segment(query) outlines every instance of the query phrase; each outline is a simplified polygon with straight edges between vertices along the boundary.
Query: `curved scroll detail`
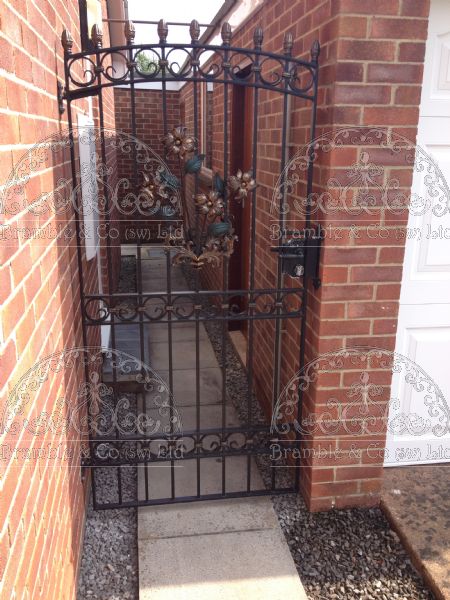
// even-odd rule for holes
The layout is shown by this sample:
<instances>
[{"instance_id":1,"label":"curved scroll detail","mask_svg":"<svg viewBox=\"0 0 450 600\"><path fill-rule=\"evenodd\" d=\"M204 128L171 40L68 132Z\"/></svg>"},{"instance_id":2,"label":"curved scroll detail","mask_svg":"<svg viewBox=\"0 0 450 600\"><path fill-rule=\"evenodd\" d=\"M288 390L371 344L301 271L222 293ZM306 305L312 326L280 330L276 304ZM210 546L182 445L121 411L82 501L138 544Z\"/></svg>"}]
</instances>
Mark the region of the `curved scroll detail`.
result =
<instances>
[{"instance_id":1,"label":"curved scroll detail","mask_svg":"<svg viewBox=\"0 0 450 600\"><path fill-rule=\"evenodd\" d=\"M84 303L84 312L87 320L92 324L109 324L113 314L116 322L131 322L137 320L138 314L142 315L144 322L153 322L165 320L171 313L171 319L180 321L197 319L202 320L233 319L246 318L252 315L259 318L282 317L294 318L302 316L302 288L283 288L279 290L274 289L254 291L250 294L245 291L181 293L172 292L169 303L169 295L162 293L152 293L149 297L145 295L139 305L137 296L123 297L112 306L108 296L86 297Z\"/></svg>"},{"instance_id":2,"label":"curved scroll detail","mask_svg":"<svg viewBox=\"0 0 450 600\"><path fill-rule=\"evenodd\" d=\"M95 54L87 52L68 55L67 63L69 83L77 89L118 84L129 83L132 75L135 82L146 81L187 81L193 76L195 66L195 77L197 81L214 81L222 83L231 79L242 83L240 64L244 61L252 66L256 65L261 77L255 78L251 73L246 77L248 83L268 90L280 91L312 100L310 93L316 81L317 60L307 61L295 58L290 55L265 52L259 45L253 49L234 47L227 42L220 46L216 45L200 44L197 39L190 44L169 44L165 41L158 44L137 44L97 50ZM150 71L143 70L140 64L139 55L148 54L155 68ZM129 62L126 52L131 52L133 60ZM98 76L99 72L104 80L99 85ZM120 66L114 67L114 57ZM184 58L184 62L180 60L180 53ZM66 94L71 95L70 88ZM178 57L172 60L173 54Z\"/></svg>"}]
</instances>

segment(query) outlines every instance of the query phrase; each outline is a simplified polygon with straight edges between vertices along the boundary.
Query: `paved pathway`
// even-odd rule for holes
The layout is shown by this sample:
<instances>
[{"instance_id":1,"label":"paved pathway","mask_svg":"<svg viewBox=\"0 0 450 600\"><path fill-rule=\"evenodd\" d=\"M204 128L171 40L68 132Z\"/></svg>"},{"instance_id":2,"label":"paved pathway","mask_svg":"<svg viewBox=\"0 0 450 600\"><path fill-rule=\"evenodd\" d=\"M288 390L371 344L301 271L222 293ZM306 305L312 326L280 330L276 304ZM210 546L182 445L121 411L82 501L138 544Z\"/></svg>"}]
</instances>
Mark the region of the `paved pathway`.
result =
<instances>
[{"instance_id":1,"label":"paved pathway","mask_svg":"<svg viewBox=\"0 0 450 600\"><path fill-rule=\"evenodd\" d=\"M140 600L279 600L299 600L307 598L269 498L261 498L206 501L175 505L139 508L138 513L139 575ZM173 390L176 406L180 413L183 429L195 428L195 326L186 322L173 327ZM201 428L220 427L222 415L221 372L205 329L201 324L200 333ZM148 329L148 353L150 365L167 381L168 357L167 324L153 324ZM138 469L138 494L143 497L147 478L149 498L170 496L170 466L163 465ZM143 250L143 291L165 290L165 261L157 250ZM220 493L222 481L221 458L201 459L201 493ZM186 460L175 468L176 495L195 495L197 460ZM247 458L243 457L228 457L226 464L226 488L231 491L245 488ZM174 289L187 289L181 270L174 268L172 280ZM237 415L231 406L226 407L226 425L238 425ZM251 463L252 486L263 487L256 465ZM125 337L128 351L133 351Z\"/></svg>"}]
</instances>

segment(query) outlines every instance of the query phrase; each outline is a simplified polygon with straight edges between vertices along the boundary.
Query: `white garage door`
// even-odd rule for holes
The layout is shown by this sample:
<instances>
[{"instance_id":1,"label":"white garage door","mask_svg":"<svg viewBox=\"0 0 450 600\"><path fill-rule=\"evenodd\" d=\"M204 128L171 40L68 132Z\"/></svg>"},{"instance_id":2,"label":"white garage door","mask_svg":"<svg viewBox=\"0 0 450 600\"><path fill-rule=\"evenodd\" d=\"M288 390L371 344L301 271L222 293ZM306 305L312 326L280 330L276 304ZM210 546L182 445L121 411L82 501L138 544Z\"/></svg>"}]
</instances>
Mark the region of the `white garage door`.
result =
<instances>
[{"instance_id":1,"label":"white garage door","mask_svg":"<svg viewBox=\"0 0 450 600\"><path fill-rule=\"evenodd\" d=\"M390 407L387 446L386 466L450 461L450 439L448 407L450 403L450 225L448 187L450 183L450 2L446 0L432 0L426 51L417 143L438 165L446 182L439 187L437 197L427 183L427 169L419 170L417 162L411 191L423 198L428 197L436 214L430 208L422 215L410 213L408 228L411 237L407 240L401 294L396 351L412 360L433 379L442 393L443 399L435 388L417 389L407 378L404 371L394 374L391 397L399 400ZM445 214L439 214L442 207ZM428 427L422 427L426 420Z\"/></svg>"}]
</instances>

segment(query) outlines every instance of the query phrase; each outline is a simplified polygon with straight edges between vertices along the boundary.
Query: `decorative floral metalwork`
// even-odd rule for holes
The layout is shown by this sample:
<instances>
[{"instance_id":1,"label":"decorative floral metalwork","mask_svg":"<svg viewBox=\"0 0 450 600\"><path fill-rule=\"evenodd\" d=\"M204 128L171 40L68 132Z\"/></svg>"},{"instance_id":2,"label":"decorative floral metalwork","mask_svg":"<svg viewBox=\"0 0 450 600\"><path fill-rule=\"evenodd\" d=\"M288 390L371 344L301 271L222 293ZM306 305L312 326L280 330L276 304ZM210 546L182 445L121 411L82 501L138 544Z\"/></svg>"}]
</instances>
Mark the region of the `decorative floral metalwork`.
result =
<instances>
[{"instance_id":1,"label":"decorative floral metalwork","mask_svg":"<svg viewBox=\"0 0 450 600\"><path fill-rule=\"evenodd\" d=\"M252 175L252 171L244 172L238 170L237 174L230 177L228 184L230 190L236 200L241 200L244 202L250 192L256 188L256 182Z\"/></svg>"},{"instance_id":2,"label":"decorative floral metalwork","mask_svg":"<svg viewBox=\"0 0 450 600\"><path fill-rule=\"evenodd\" d=\"M212 190L207 194L204 193L198 194L194 198L198 212L209 217L222 216L224 212L224 208L223 199L220 197L218 191Z\"/></svg>"},{"instance_id":3,"label":"decorative floral metalwork","mask_svg":"<svg viewBox=\"0 0 450 600\"><path fill-rule=\"evenodd\" d=\"M163 138L167 156L174 156L183 158L187 154L194 152L196 150L197 142L193 136L187 134L187 128L183 126L177 126Z\"/></svg>"},{"instance_id":4,"label":"decorative floral metalwork","mask_svg":"<svg viewBox=\"0 0 450 600\"><path fill-rule=\"evenodd\" d=\"M180 125L165 136L162 141L168 156L178 156L181 178L180 184L184 232L184 237L174 236L169 229L166 235L166 247L176 247L178 251L172 258L174 264L188 263L197 269L208 263L214 266L219 266L222 258L231 256L237 238L227 213L227 200L244 200L257 185L250 172L244 173L240 170L225 183L217 172L213 179L213 188L207 192L196 193L193 197L193 206L187 201L185 186L185 176L196 174L200 171L205 155L197 154L197 140L187 132L186 126ZM157 193L157 186L153 186L148 193L153 195Z\"/></svg>"}]
</instances>

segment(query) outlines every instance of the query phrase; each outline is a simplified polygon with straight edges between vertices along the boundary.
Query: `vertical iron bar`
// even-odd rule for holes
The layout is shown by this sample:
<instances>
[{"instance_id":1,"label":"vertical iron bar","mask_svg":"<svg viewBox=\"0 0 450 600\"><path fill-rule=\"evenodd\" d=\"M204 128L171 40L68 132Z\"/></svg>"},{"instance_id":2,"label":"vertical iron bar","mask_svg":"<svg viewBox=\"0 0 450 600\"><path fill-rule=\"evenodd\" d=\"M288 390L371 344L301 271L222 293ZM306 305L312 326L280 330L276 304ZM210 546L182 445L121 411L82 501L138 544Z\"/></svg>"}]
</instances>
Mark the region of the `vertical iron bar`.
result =
<instances>
[{"instance_id":1,"label":"vertical iron bar","mask_svg":"<svg viewBox=\"0 0 450 600\"><path fill-rule=\"evenodd\" d=\"M88 346L88 338L85 314L85 297L83 273L83 257L82 253L80 223L82 217L81 212L80 196L77 192L75 199L75 224L77 247L77 260L82 328L82 340L84 351L83 355L84 367L84 375L85 383L89 384L89 371L87 358ZM76 164L71 101L70 96L67 100L67 108L70 150L71 163L72 195L77 188ZM70 56L73 42L69 33L65 30L62 37L62 42L64 49L64 68L65 86L66 92L69 88L70 83L68 62ZM90 431L91 418L90 407L90 397L87 406L88 439L90 456L90 461L93 460L95 450ZM91 480L93 507L97 508L96 488L95 479L95 467L92 467L92 475Z\"/></svg>"},{"instance_id":2,"label":"vertical iron bar","mask_svg":"<svg viewBox=\"0 0 450 600\"><path fill-rule=\"evenodd\" d=\"M318 59L320 52L320 45L316 39L311 48L311 61L315 69L314 78L314 90L310 128L310 142L308 150L307 192L307 200L305 220L305 230L308 231L311 220L311 196L313 189L313 178L314 156L313 140L315 139L318 84L319 66ZM302 312L300 334L300 347L299 368L300 374L305 366L306 323L307 311L307 302L308 296L307 292L308 280L306 275L303 280L302 301ZM298 394L297 415L297 420L300 425L299 429L302 431L302 416L303 394L302 386L299 386ZM300 451L295 462L295 489L298 493L300 485ZM308 244L305 244L305 265L307 257ZM297 440L300 446L301 440Z\"/></svg>"},{"instance_id":3,"label":"vertical iron bar","mask_svg":"<svg viewBox=\"0 0 450 600\"><path fill-rule=\"evenodd\" d=\"M171 436L173 433L173 427L174 407L173 403L174 399L173 384L173 355L172 346L173 342L172 327L172 311L168 310L167 318L168 320L168 359L169 381L169 391L170 389L169 406L170 432ZM166 277L167 299L167 305L172 306L171 261L171 256L170 249L165 249L166 261ZM173 458L170 462L171 474L171 497L175 499L175 468L174 461Z\"/></svg>"},{"instance_id":4,"label":"vertical iron bar","mask_svg":"<svg viewBox=\"0 0 450 600\"><path fill-rule=\"evenodd\" d=\"M138 310L143 306L142 271L142 249L141 240L138 238L137 247L137 256L136 275L138 312L139 328L139 348L141 364L141 375L145 378L145 370L144 366L145 362L145 345L144 341L145 333L145 329L142 310ZM148 462L145 459L144 466L145 496L147 501L149 498ZM147 402L146 393L144 389L142 396L143 396L143 412L146 418L147 414ZM144 423L147 423L147 419L144 417Z\"/></svg>"},{"instance_id":5,"label":"vertical iron bar","mask_svg":"<svg viewBox=\"0 0 450 600\"><path fill-rule=\"evenodd\" d=\"M228 23L224 23L222 33L224 53L223 57L224 77L223 92L224 96L223 101L223 141L223 178L226 183L228 177L228 128L229 118L228 89L229 85L227 82L229 78L229 50L231 29ZM222 394L221 427L222 427L221 439L222 443L221 447L222 455L222 494L226 495L226 458L225 453L226 421L227 393L227 347L228 321L223 318L222 323L221 356ZM222 307L221 309L223 317L228 309L225 307L229 282L229 257L223 257L222 274L222 285L223 293L221 301ZM229 215L229 210L226 185L224 187L224 204L225 220Z\"/></svg>"},{"instance_id":6,"label":"vertical iron bar","mask_svg":"<svg viewBox=\"0 0 450 600\"><path fill-rule=\"evenodd\" d=\"M168 132L167 103L167 84L166 79L167 75L166 70L167 65L166 52L166 45L168 33L168 25L161 19L158 24L158 31L160 47L160 63L161 73L163 125L163 133L165 137ZM173 434L173 422L174 408L173 403L174 399L173 384L173 346L172 313L169 309L167 318L168 348L169 392L169 408L170 434ZM170 249L165 249L166 265L166 284L167 302L168 306L172 306L171 259ZM173 458L170 462L171 494L173 500L175 497L175 464ZM170 446L170 452L174 451L174 447Z\"/></svg>"},{"instance_id":7,"label":"vertical iron bar","mask_svg":"<svg viewBox=\"0 0 450 600\"><path fill-rule=\"evenodd\" d=\"M105 199L106 246L106 253L108 284L108 298L109 306L113 308L114 294L112 291L113 281L113 276L112 255L110 233L110 212L111 210L108 183L107 162L104 129L104 112L102 86L101 88L103 67L101 64L101 53L97 51L96 58L96 67L98 90L98 107L100 131L101 157L104 167L101 174L102 178L103 191ZM111 346L113 358L111 362L113 379L112 384L114 398L115 414L118 405L117 396L118 388L117 383L116 360L115 354L116 350L115 321L115 315L113 310L111 313ZM94 24L92 34L95 47L99 50L102 46L101 32ZM122 504L122 481L121 466L117 467L119 504ZM118 423L115 423L115 439L119 439Z\"/></svg>"},{"instance_id":8,"label":"vertical iron bar","mask_svg":"<svg viewBox=\"0 0 450 600\"><path fill-rule=\"evenodd\" d=\"M197 442L200 442L200 430L201 426L200 415L200 403L201 399L200 390L200 333L199 310L197 302L199 300L200 282L200 278L199 269L195 269L195 354L196 376L196 434ZM190 25L191 42L193 46L191 60L193 88L193 113L194 137L198 142L198 68L199 64L197 47L199 34L199 29L197 21L193 20ZM199 228L199 214L197 210L195 212L195 233L194 247L196 253L201 252L201 238ZM197 496L200 497L201 493L201 465L200 458L197 454L196 460L197 472ZM194 176L194 194L198 195L199 183L198 171ZM188 211L188 203L186 200L186 206ZM199 446L196 451L199 452Z\"/></svg>"},{"instance_id":9,"label":"vertical iron bar","mask_svg":"<svg viewBox=\"0 0 450 600\"><path fill-rule=\"evenodd\" d=\"M138 185L138 172L136 144L137 140L136 113L135 71L135 64L132 47L135 35L135 29L133 23L129 21L125 25L125 34L127 45L130 93L131 113L131 131L133 139L132 146L133 180L132 190L136 198L139 194ZM136 267L136 286L138 309L143 305L142 272L142 251L140 238L139 237L137 242ZM145 377L145 332L144 319L142 311L138 310L139 336L139 349L141 365L141 375ZM147 501L149 498L148 463L145 459L144 466L145 496ZM146 392L144 391L142 395L142 408L145 416L147 409L147 405Z\"/></svg>"},{"instance_id":10,"label":"vertical iron bar","mask_svg":"<svg viewBox=\"0 0 450 600\"><path fill-rule=\"evenodd\" d=\"M276 311L277 317L275 321L274 369L273 388L272 411L278 399L280 388L280 370L279 366L281 355L281 316L281 308L280 308L282 297L280 290L283 282L281 255L278 255L277 264L277 272ZM289 105L288 96L289 74L290 60L293 43L293 39L292 34L286 33L284 39L284 52L285 58L284 65L283 104L282 131L281 149L282 153L280 163L280 172L285 177L284 173L286 162L286 147L287 127L288 111ZM281 196L279 210L279 224L281 229L282 225L283 211L283 198ZM275 467L271 465L271 489L275 489Z\"/></svg>"},{"instance_id":11,"label":"vertical iron bar","mask_svg":"<svg viewBox=\"0 0 450 600\"><path fill-rule=\"evenodd\" d=\"M258 122L259 91L256 85L259 81L260 76L259 55L255 52L254 62L252 68L254 78L253 99L252 164L253 176L256 180L257 160ZM247 363L248 392L247 403L247 429L250 430L252 423L253 376L254 344L254 320L250 318L248 324ZM250 274L249 289L254 291L255 283L256 238L256 188L252 191L251 204L251 230ZM254 33L254 46L256 50L261 50L263 38L263 30L259 26ZM251 488L251 454L249 453L247 457L247 491L249 492ZM254 313L252 292L248 292L248 306L249 316L253 317Z\"/></svg>"}]
</instances>

